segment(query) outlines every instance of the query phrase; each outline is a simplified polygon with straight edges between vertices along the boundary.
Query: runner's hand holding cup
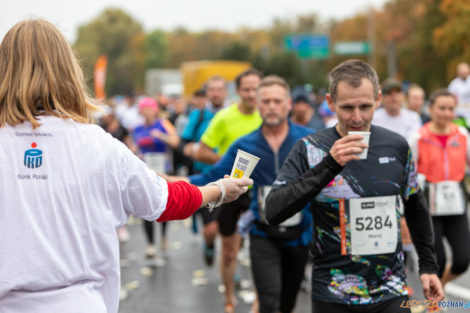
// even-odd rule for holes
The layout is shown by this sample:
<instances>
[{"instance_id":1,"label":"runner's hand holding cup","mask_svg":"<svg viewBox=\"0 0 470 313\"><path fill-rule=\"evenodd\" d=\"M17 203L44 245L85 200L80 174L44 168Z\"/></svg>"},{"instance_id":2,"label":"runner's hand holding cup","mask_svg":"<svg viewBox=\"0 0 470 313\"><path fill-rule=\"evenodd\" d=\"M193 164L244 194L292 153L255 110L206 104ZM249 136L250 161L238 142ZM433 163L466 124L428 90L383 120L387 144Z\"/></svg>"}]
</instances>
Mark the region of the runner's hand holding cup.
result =
<instances>
[{"instance_id":1,"label":"runner's hand holding cup","mask_svg":"<svg viewBox=\"0 0 470 313\"><path fill-rule=\"evenodd\" d=\"M369 132L349 132L349 134L337 140L330 149L330 153L337 163L344 167L349 161L354 160L367 159L368 145L370 134Z\"/></svg>"}]
</instances>

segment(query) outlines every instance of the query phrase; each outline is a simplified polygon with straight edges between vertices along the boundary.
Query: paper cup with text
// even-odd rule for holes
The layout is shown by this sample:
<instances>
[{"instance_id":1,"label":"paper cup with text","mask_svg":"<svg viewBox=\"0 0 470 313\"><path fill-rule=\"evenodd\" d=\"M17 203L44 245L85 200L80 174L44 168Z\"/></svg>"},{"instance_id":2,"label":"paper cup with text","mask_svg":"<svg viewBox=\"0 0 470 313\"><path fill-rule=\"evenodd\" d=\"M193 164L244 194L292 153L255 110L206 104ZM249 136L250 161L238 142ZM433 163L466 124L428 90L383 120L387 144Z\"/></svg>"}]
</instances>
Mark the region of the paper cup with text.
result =
<instances>
[{"instance_id":1,"label":"paper cup with text","mask_svg":"<svg viewBox=\"0 0 470 313\"><path fill-rule=\"evenodd\" d=\"M359 135L363 136L363 139L360 141L362 142L368 145L369 145L370 133L371 132L357 131L349 131L348 134L351 135ZM363 153L356 154L358 155L360 159L367 159L368 149L369 148L364 148L362 152Z\"/></svg>"},{"instance_id":2,"label":"paper cup with text","mask_svg":"<svg viewBox=\"0 0 470 313\"><path fill-rule=\"evenodd\" d=\"M237 155L231 172L230 177L235 178L249 178L251 174L256 166L259 160L259 158L244 151L238 149Z\"/></svg>"}]
</instances>

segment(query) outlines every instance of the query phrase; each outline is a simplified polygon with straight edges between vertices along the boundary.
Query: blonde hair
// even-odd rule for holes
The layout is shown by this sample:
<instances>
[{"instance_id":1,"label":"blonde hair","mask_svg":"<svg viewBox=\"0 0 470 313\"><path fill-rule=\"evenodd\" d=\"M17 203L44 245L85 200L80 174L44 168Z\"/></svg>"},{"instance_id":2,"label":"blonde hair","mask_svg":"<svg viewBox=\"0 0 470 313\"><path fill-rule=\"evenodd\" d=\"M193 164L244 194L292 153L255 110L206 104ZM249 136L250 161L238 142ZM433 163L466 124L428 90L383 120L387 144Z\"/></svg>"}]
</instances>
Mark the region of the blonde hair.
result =
<instances>
[{"instance_id":1,"label":"blonde hair","mask_svg":"<svg viewBox=\"0 0 470 313\"><path fill-rule=\"evenodd\" d=\"M0 127L7 125L15 126L28 120L35 128L40 126L36 116L51 115L66 119L70 118L78 122L87 123L91 122L91 113L97 110L91 99L87 94L82 71L69 45L64 37L56 27L47 21L39 19L33 19L20 22L13 26L5 36L0 46Z\"/></svg>"}]
</instances>

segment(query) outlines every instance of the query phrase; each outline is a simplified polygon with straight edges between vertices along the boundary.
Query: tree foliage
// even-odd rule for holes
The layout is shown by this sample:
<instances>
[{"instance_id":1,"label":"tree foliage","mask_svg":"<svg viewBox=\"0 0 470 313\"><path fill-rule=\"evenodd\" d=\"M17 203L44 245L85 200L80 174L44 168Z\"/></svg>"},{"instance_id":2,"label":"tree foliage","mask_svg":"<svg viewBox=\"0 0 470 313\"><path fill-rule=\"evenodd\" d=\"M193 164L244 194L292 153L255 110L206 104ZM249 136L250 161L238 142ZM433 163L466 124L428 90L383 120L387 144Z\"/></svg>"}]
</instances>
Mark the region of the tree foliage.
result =
<instances>
[{"instance_id":1,"label":"tree foliage","mask_svg":"<svg viewBox=\"0 0 470 313\"><path fill-rule=\"evenodd\" d=\"M449 57L446 74L446 77L449 81L455 74L455 69L457 64L461 62L470 60L470 47L469 43L470 35L470 2L467 0L443 0L440 4L440 9L445 17L445 22L435 29L433 35L433 45L439 54L440 56Z\"/></svg>"},{"instance_id":2,"label":"tree foliage","mask_svg":"<svg viewBox=\"0 0 470 313\"><path fill-rule=\"evenodd\" d=\"M142 89L145 70L149 68L178 68L182 62L197 60L224 59L247 61L267 74L276 74L286 78L291 85L309 83L317 87L327 87L326 75L338 63L349 58L359 58L367 61L375 60L375 67L381 79L388 77L389 46L395 47L398 78L420 84L429 92L438 87L446 86L454 75L456 63L470 60L470 46L468 42L470 27L470 2L466 0L389 0L382 8L361 12L341 20L323 20L314 12L286 18L274 18L268 27L257 29L243 27L234 32L215 30L196 32L180 27L173 30L153 30L146 34L139 23L120 9L108 9L91 22L80 27L75 45L88 78L92 77L93 65L100 54L108 55L108 71L106 88L109 94L120 93ZM338 41L365 41L373 39L374 49L371 55L336 56L333 51L327 60L302 60L293 53L285 51L284 40L287 35L310 33L329 34L332 47Z\"/></svg>"},{"instance_id":3,"label":"tree foliage","mask_svg":"<svg viewBox=\"0 0 470 313\"><path fill-rule=\"evenodd\" d=\"M166 33L160 30L154 30L146 36L144 47L145 60L144 62L145 68L158 68L165 67L168 61L169 54L169 50L167 37Z\"/></svg>"},{"instance_id":4,"label":"tree foliage","mask_svg":"<svg viewBox=\"0 0 470 313\"><path fill-rule=\"evenodd\" d=\"M138 83L142 83L141 72L142 65L138 65L142 57L137 54L142 50L143 41L137 37L142 38L143 30L141 25L125 12L119 9L110 8L106 10L90 23L80 26L78 30L78 35L74 47L85 69L86 75L90 84L92 76L94 64L100 55L108 55L108 63L106 83L106 91L108 95L128 93L140 87Z\"/></svg>"}]
</instances>

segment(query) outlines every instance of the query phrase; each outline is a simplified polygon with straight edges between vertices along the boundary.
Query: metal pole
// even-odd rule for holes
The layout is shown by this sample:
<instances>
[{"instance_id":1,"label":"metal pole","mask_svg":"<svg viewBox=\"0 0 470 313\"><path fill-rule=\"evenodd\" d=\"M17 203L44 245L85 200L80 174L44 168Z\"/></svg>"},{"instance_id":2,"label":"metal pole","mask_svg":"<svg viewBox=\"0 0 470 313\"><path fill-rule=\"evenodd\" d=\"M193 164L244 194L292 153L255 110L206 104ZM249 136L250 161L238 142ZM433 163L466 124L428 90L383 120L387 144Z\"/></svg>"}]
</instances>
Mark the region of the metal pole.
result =
<instances>
[{"instance_id":1,"label":"metal pole","mask_svg":"<svg viewBox=\"0 0 470 313\"><path fill-rule=\"evenodd\" d=\"M377 65L376 58L376 47L375 24L376 26L375 19L375 12L373 7L371 7L369 11L368 17L367 30L368 40L370 44L370 50L368 56L368 62L375 70Z\"/></svg>"},{"instance_id":2,"label":"metal pole","mask_svg":"<svg viewBox=\"0 0 470 313\"><path fill-rule=\"evenodd\" d=\"M395 77L397 73L397 64L396 47L394 42L390 40L387 44L387 63L388 77Z\"/></svg>"}]
</instances>

